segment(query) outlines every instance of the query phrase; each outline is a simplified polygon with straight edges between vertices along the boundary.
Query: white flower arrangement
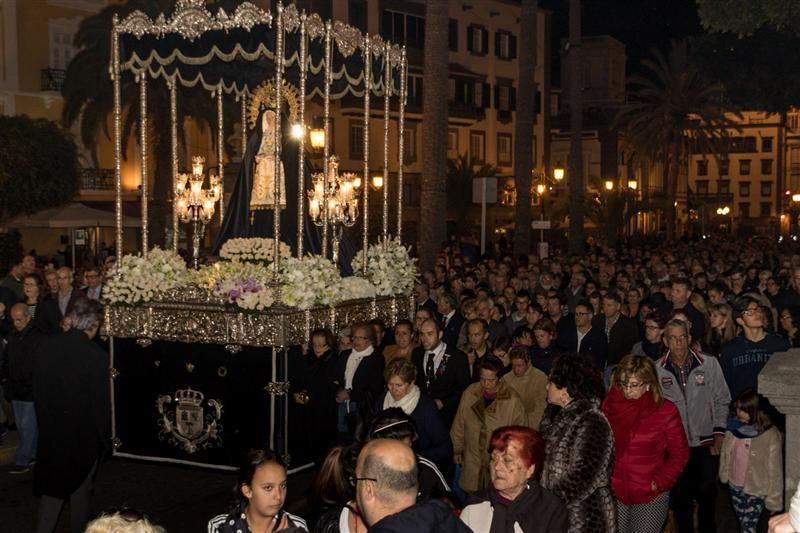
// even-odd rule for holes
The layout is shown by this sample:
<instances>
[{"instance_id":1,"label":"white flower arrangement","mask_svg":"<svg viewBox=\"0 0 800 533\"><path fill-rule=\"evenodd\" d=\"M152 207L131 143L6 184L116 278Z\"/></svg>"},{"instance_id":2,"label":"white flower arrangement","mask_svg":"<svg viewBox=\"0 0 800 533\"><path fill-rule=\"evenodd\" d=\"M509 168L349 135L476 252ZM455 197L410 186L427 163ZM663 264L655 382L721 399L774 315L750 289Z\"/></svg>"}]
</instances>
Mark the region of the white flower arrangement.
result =
<instances>
[{"instance_id":1,"label":"white flower arrangement","mask_svg":"<svg viewBox=\"0 0 800 533\"><path fill-rule=\"evenodd\" d=\"M374 285L368 280L364 278L356 276L344 277L339 284L340 301L370 298L374 298L377 294Z\"/></svg>"},{"instance_id":2,"label":"white flower arrangement","mask_svg":"<svg viewBox=\"0 0 800 533\"><path fill-rule=\"evenodd\" d=\"M244 262L255 262L266 263L274 261L275 256L274 251L275 240L271 238L233 238L227 240L220 249L220 258L232 261L237 260ZM285 242L279 242L279 254L282 259L291 257L291 249Z\"/></svg>"},{"instance_id":3,"label":"white flower arrangement","mask_svg":"<svg viewBox=\"0 0 800 533\"><path fill-rule=\"evenodd\" d=\"M283 264L281 275L282 291L281 298L284 305L305 310L317 305L331 305L337 303L341 297L339 286L341 279L338 269L333 263L322 256L308 255L302 259L294 258L288 258Z\"/></svg>"},{"instance_id":4,"label":"white flower arrangement","mask_svg":"<svg viewBox=\"0 0 800 533\"><path fill-rule=\"evenodd\" d=\"M163 250L157 247L149 251L146 258L140 255L126 255L120 265L116 266L111 275L104 285L103 296L113 305L125 305L134 306L151 301L158 293L171 289L187 285L192 281L183 259L176 253L170 250Z\"/></svg>"},{"instance_id":5,"label":"white flower arrangement","mask_svg":"<svg viewBox=\"0 0 800 533\"><path fill-rule=\"evenodd\" d=\"M369 246L367 253L368 262L367 269L367 278L375 288L378 295L383 296L388 296L396 294L408 294L413 288L417 274L416 259L410 256L408 248L404 246L398 236L387 240L385 250L383 240ZM359 273L362 267L364 250L360 250L351 264L354 271Z\"/></svg>"}]
</instances>

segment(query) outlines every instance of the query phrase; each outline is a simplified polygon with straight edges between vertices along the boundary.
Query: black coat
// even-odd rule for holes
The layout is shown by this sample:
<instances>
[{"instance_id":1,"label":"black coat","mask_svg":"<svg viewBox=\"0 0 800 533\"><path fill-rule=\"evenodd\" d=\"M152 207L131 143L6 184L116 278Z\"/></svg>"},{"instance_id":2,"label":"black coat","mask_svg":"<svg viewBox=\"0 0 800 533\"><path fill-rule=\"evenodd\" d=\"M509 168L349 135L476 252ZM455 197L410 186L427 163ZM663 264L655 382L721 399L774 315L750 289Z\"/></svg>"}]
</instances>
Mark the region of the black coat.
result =
<instances>
[{"instance_id":1,"label":"black coat","mask_svg":"<svg viewBox=\"0 0 800 533\"><path fill-rule=\"evenodd\" d=\"M336 434L337 411L336 394L340 388L337 382L337 375L338 355L330 350L318 358L312 353L302 355L296 358L294 363L290 362L289 368L290 372L291 392L296 393L304 392L307 396L307 404L295 404L294 412L303 418L304 424L307 428L314 428L314 431L308 432L306 442L314 455L314 459L321 459L333 445Z\"/></svg>"},{"instance_id":2,"label":"black coat","mask_svg":"<svg viewBox=\"0 0 800 533\"><path fill-rule=\"evenodd\" d=\"M462 326L465 322L465 317L456 311L455 313L443 330L443 335L442 339L448 346L457 347L460 332ZM441 321L445 321L443 317Z\"/></svg>"},{"instance_id":3,"label":"black coat","mask_svg":"<svg viewBox=\"0 0 800 533\"><path fill-rule=\"evenodd\" d=\"M58 296L45 300L38 305L35 320L37 327L46 335L58 335L61 331L61 322L65 315L61 313L59 305ZM78 289L73 289L66 310L66 315L70 312L76 303L81 299L86 298L86 295Z\"/></svg>"},{"instance_id":4,"label":"black coat","mask_svg":"<svg viewBox=\"0 0 800 533\"><path fill-rule=\"evenodd\" d=\"M637 320L620 314L618 319L611 329L608 344L607 365L614 365L618 364L622 357L631 353L633 347L639 340L639 328ZM593 328L598 328L605 336L605 316L601 315L593 319Z\"/></svg>"},{"instance_id":5,"label":"black coat","mask_svg":"<svg viewBox=\"0 0 800 533\"><path fill-rule=\"evenodd\" d=\"M8 334L6 350L3 360L4 393L7 401L33 401L33 371L35 354L44 336L35 328L32 319L22 331L13 330Z\"/></svg>"},{"instance_id":6,"label":"black coat","mask_svg":"<svg viewBox=\"0 0 800 533\"><path fill-rule=\"evenodd\" d=\"M34 489L37 494L64 499L70 496L88 476L96 462L110 449L111 426L110 421L110 375L108 355L83 332L72 329L58 336L45 338L35 355L33 374L33 392L39 432L36 467L34 473Z\"/></svg>"},{"instance_id":7,"label":"black coat","mask_svg":"<svg viewBox=\"0 0 800 533\"><path fill-rule=\"evenodd\" d=\"M369 533L471 533L470 529L453 514L448 505L438 500L431 500L411 507L402 511L385 517L367 529Z\"/></svg>"},{"instance_id":8,"label":"black coat","mask_svg":"<svg viewBox=\"0 0 800 533\"><path fill-rule=\"evenodd\" d=\"M603 330L593 326L586 335L581 342L580 351L578 351L578 338L577 327L573 325L573 327L560 332L557 341L557 346L562 352L579 353L592 363L597 368L601 370L605 367L608 350L608 341Z\"/></svg>"},{"instance_id":9,"label":"black coat","mask_svg":"<svg viewBox=\"0 0 800 533\"><path fill-rule=\"evenodd\" d=\"M426 349L419 347L412 352L412 361L417 369L416 383L422 392L434 400L440 400L444 405L439 411L442 416L447 427L449 428L454 418L463 392L470 383L470 374L467 356L454 346L447 345L445 355L447 360L442 375L432 377L430 387L426 387L425 362Z\"/></svg>"},{"instance_id":10,"label":"black coat","mask_svg":"<svg viewBox=\"0 0 800 533\"><path fill-rule=\"evenodd\" d=\"M354 374L350 396L351 401L358 402L371 408L376 400L384 391L384 381L383 374L385 362L382 354L377 349L371 354L361 360ZM345 371L347 362L353 350L348 350L341 353L337 362L336 374L336 381L338 389L345 388Z\"/></svg>"},{"instance_id":11,"label":"black coat","mask_svg":"<svg viewBox=\"0 0 800 533\"><path fill-rule=\"evenodd\" d=\"M568 527L568 516L566 507L560 499L537 482L531 481L523 492L507 506L498 502L497 492L493 488L480 490L469 497L462 513L462 519L470 520L471 524L475 526L471 521L473 517L491 524L487 533L515 533L515 524L518 524L522 531L526 533L559 533L566 532Z\"/></svg>"}]
</instances>

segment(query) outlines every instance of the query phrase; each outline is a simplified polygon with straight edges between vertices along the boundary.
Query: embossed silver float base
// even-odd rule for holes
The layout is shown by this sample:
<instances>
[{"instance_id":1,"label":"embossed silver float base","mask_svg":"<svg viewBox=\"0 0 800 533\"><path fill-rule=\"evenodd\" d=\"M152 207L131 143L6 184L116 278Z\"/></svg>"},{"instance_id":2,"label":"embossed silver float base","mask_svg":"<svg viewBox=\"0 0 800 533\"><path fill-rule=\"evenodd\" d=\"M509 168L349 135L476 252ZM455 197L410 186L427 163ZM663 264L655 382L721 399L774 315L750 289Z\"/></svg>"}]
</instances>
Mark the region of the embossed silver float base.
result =
<instances>
[{"instance_id":1,"label":"embossed silver float base","mask_svg":"<svg viewBox=\"0 0 800 533\"><path fill-rule=\"evenodd\" d=\"M413 302L410 296L398 296L346 301L334 307L317 307L307 311L288 308L277 308L265 313L256 314L236 312L220 304L201 299L178 298L151 302L143 307L107 307L103 334L115 337L225 345L232 352L236 346L281 347L301 344L307 341L311 330L323 327L329 328L334 332L354 322L380 318L389 325L404 317L412 318Z\"/></svg>"}]
</instances>

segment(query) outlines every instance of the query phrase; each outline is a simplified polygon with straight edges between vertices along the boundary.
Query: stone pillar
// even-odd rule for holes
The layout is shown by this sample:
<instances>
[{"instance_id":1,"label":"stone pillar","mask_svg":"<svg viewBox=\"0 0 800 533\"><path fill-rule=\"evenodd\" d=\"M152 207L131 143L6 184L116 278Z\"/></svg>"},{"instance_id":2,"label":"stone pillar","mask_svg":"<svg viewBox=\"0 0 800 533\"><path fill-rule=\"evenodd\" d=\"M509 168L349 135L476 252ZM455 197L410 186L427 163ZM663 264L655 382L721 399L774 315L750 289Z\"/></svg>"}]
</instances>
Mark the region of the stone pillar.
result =
<instances>
[{"instance_id":1,"label":"stone pillar","mask_svg":"<svg viewBox=\"0 0 800 533\"><path fill-rule=\"evenodd\" d=\"M800 349L793 349L788 352L774 354L758 376L758 392L768 398L772 405L786 416L785 455L785 466L784 504L787 508L797 487L800 476Z\"/></svg>"}]
</instances>

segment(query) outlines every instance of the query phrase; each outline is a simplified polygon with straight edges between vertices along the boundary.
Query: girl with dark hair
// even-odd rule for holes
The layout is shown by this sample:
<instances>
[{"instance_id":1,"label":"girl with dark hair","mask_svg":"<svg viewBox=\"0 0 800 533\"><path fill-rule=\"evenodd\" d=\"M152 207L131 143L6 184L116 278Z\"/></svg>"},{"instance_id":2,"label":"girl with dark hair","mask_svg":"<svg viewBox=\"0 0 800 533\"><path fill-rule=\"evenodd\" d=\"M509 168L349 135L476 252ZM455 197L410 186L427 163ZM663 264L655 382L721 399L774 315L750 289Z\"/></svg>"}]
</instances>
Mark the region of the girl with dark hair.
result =
<instances>
[{"instance_id":1,"label":"girl with dark hair","mask_svg":"<svg viewBox=\"0 0 800 533\"><path fill-rule=\"evenodd\" d=\"M789 341L791 347L795 348L800 346L800 307L796 306L792 306L783 309L780 313L779 318L779 327L778 332Z\"/></svg>"},{"instance_id":2,"label":"girl with dark hair","mask_svg":"<svg viewBox=\"0 0 800 533\"><path fill-rule=\"evenodd\" d=\"M485 355L480 361L478 368L479 381L468 386L461 398L456 416L452 425L450 435L453 443L454 463L462 465L460 484L464 491L473 492L488 486L490 481L489 476L488 437L495 428L511 425L524 425L526 421L525 408L517 393L500 379L504 364L494 355Z\"/></svg>"},{"instance_id":3,"label":"girl with dark hair","mask_svg":"<svg viewBox=\"0 0 800 533\"><path fill-rule=\"evenodd\" d=\"M658 359L664 350L662 339L663 331L666 324L666 319L659 312L651 312L646 317L644 321L644 339L634 344L631 353L635 355L646 356L653 360Z\"/></svg>"},{"instance_id":4,"label":"girl with dark hair","mask_svg":"<svg viewBox=\"0 0 800 533\"><path fill-rule=\"evenodd\" d=\"M245 533L286 531L287 532L308 532L306 522L301 518L288 512L283 509L287 493L287 475L285 465L279 456L270 449L249 451L239 471L237 483L234 489L235 497L238 501L230 513L216 516L208 522L208 533Z\"/></svg>"},{"instance_id":5,"label":"girl with dark hair","mask_svg":"<svg viewBox=\"0 0 800 533\"><path fill-rule=\"evenodd\" d=\"M754 391L746 390L735 401L735 417L730 420L725 434L721 451L719 473L720 481L728 484L733 507L739 521L742 533L755 533L761 514L765 507L770 511L775 512L782 510L783 485L783 475L781 434L773 424L766 410L766 401Z\"/></svg>"},{"instance_id":6,"label":"girl with dark hair","mask_svg":"<svg viewBox=\"0 0 800 533\"><path fill-rule=\"evenodd\" d=\"M23 278L23 287L24 301L28 306L31 317L35 318L37 306L43 301L44 297L43 282L41 277L35 273L25 274Z\"/></svg>"},{"instance_id":7,"label":"girl with dark hair","mask_svg":"<svg viewBox=\"0 0 800 533\"><path fill-rule=\"evenodd\" d=\"M610 486L610 478L613 468L613 435L609 423L598 407L604 390L601 374L590 362L578 354L566 354L557 358L550 374L547 389L547 399L551 406L546 412L540 427L546 443L546 455L541 478L542 486L553 492L566 503L569 515L569 532L603 533L616 531L615 501Z\"/></svg>"},{"instance_id":8,"label":"girl with dark hair","mask_svg":"<svg viewBox=\"0 0 800 533\"><path fill-rule=\"evenodd\" d=\"M536 480L544 460L545 448L544 442L537 432L528 427L518 426L508 426L496 429L492 434L489 443L491 487L480 491L470 497L460 516L463 522L475 531L485 531L493 533L514 533L520 530L528 533L566 530L568 523L567 511L562 501L547 489L542 488Z\"/></svg>"},{"instance_id":9,"label":"girl with dark hair","mask_svg":"<svg viewBox=\"0 0 800 533\"><path fill-rule=\"evenodd\" d=\"M313 529L314 533L349 533L366 532L367 528L362 518L356 501L355 488L351 482L354 477L359 453L364 443L356 443L348 447L337 447L331 450L323 462L319 472L312 485L309 500L310 507L315 510L319 517L316 521Z\"/></svg>"},{"instance_id":10,"label":"girl with dark hair","mask_svg":"<svg viewBox=\"0 0 800 533\"><path fill-rule=\"evenodd\" d=\"M549 318L541 318L535 325L533 329L535 344L531 350L531 364L536 368L548 375L554 360L559 354L556 348L555 342L557 335L556 324Z\"/></svg>"}]
</instances>

